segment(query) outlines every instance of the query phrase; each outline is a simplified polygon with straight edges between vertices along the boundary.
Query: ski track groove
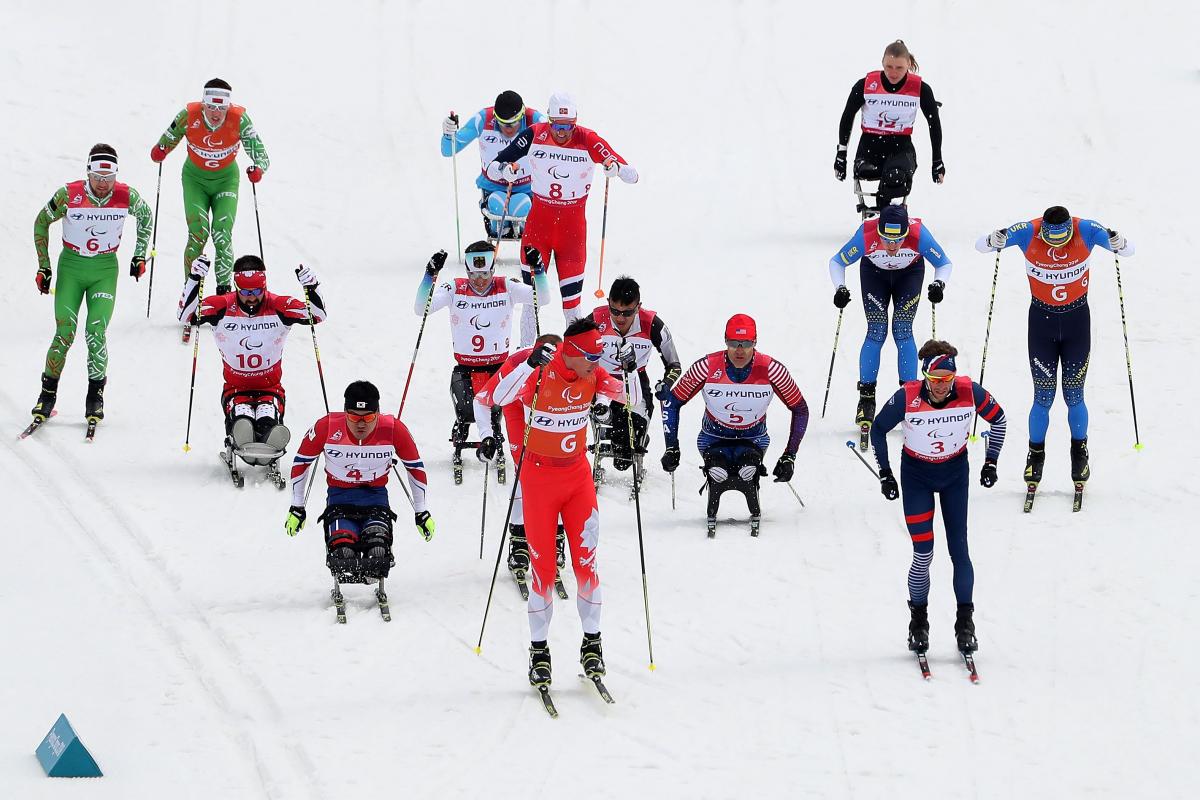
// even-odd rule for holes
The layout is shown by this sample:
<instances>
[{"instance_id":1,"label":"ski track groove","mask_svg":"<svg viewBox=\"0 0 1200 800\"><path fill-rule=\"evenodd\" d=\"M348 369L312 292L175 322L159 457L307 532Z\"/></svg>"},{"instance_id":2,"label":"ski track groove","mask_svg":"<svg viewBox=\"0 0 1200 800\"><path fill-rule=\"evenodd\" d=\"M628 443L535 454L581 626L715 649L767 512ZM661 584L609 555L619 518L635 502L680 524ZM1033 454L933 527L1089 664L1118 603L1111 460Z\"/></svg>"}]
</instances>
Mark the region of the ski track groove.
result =
<instances>
[{"instance_id":1,"label":"ski track groove","mask_svg":"<svg viewBox=\"0 0 1200 800\"><path fill-rule=\"evenodd\" d=\"M25 442L5 440L5 447L52 495L58 489L58 496L68 496L63 484L74 487L77 501L80 493L89 494L97 509L110 517L115 525L102 527L105 531L120 530L128 534L124 545L137 552L133 554L119 552L120 547L92 533L93 525L86 524L77 503L60 505L61 511L76 522L78 530L143 605L147 616L188 666L216 709L228 719L236 741L250 756L263 796L270 798L324 797L317 787L317 769L301 743L292 743L283 727L281 709L262 680L249 671L249 662L239 657L198 607L179 592L179 583L161 557L150 548L149 540L132 519L117 507L107 493L90 484L58 443L46 437L38 441L65 467L65 480L58 477L64 472L46 469ZM15 416L16 407L10 397L4 396L10 412Z\"/></svg>"}]
</instances>

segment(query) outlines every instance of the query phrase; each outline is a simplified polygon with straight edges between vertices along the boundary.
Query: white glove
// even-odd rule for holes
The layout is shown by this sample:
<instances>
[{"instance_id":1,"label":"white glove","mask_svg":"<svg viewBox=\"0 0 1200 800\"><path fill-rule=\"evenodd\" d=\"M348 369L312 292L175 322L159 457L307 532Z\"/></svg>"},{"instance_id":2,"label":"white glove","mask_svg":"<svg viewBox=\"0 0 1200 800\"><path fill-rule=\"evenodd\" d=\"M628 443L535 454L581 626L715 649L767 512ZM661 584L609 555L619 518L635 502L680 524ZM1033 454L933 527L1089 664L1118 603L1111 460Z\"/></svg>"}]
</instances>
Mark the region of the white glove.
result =
<instances>
[{"instance_id":1,"label":"white glove","mask_svg":"<svg viewBox=\"0 0 1200 800\"><path fill-rule=\"evenodd\" d=\"M1006 228L1002 228L994 231L987 236L986 242L987 246L997 251L1003 249L1006 245L1008 232Z\"/></svg>"},{"instance_id":2,"label":"white glove","mask_svg":"<svg viewBox=\"0 0 1200 800\"><path fill-rule=\"evenodd\" d=\"M1110 250L1115 253L1125 250L1127 246L1127 239L1114 230L1108 229Z\"/></svg>"},{"instance_id":3,"label":"white glove","mask_svg":"<svg viewBox=\"0 0 1200 800\"><path fill-rule=\"evenodd\" d=\"M637 183L639 176L638 171L631 165L625 164L619 166L618 174L621 180L626 183L629 184Z\"/></svg>"},{"instance_id":4,"label":"white glove","mask_svg":"<svg viewBox=\"0 0 1200 800\"><path fill-rule=\"evenodd\" d=\"M203 279L211 268L211 263L207 256L202 255L193 260L190 270L192 276L198 280Z\"/></svg>"},{"instance_id":5,"label":"white glove","mask_svg":"<svg viewBox=\"0 0 1200 800\"><path fill-rule=\"evenodd\" d=\"M297 275L300 283L307 288L316 287L319 283L319 279L316 273L311 268L301 265Z\"/></svg>"},{"instance_id":6,"label":"white glove","mask_svg":"<svg viewBox=\"0 0 1200 800\"><path fill-rule=\"evenodd\" d=\"M458 122L454 119L450 117L446 117L443 121L443 132L445 136L453 138L459 128Z\"/></svg>"},{"instance_id":7,"label":"white glove","mask_svg":"<svg viewBox=\"0 0 1200 800\"><path fill-rule=\"evenodd\" d=\"M624 340L618 345L617 352L617 361L624 372L632 372L636 370L636 356L634 348L631 342Z\"/></svg>"},{"instance_id":8,"label":"white glove","mask_svg":"<svg viewBox=\"0 0 1200 800\"><path fill-rule=\"evenodd\" d=\"M603 168L604 173L607 178L612 178L617 177L619 173L620 165L615 159L611 158L604 163Z\"/></svg>"},{"instance_id":9,"label":"white glove","mask_svg":"<svg viewBox=\"0 0 1200 800\"><path fill-rule=\"evenodd\" d=\"M485 171L487 178L495 182L505 182L504 172L505 164L497 161L491 161L488 165Z\"/></svg>"}]
</instances>

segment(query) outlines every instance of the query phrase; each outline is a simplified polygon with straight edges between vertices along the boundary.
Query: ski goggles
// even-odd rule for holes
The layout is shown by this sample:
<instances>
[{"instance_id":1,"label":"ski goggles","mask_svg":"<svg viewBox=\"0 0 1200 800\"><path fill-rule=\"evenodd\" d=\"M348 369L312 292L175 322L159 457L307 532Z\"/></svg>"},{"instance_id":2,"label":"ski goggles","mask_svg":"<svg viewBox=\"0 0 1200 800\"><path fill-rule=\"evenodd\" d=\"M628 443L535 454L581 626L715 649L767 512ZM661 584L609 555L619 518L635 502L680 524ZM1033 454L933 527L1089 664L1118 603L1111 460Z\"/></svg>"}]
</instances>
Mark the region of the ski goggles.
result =
<instances>
[{"instance_id":1,"label":"ski goggles","mask_svg":"<svg viewBox=\"0 0 1200 800\"><path fill-rule=\"evenodd\" d=\"M725 343L727 347L735 349L751 349L756 345L756 340L750 339L726 339Z\"/></svg>"},{"instance_id":2,"label":"ski goggles","mask_svg":"<svg viewBox=\"0 0 1200 800\"><path fill-rule=\"evenodd\" d=\"M924 378L931 383L936 384L948 384L954 381L957 374L952 372L944 375L935 375L928 372L923 372Z\"/></svg>"},{"instance_id":3,"label":"ski goggles","mask_svg":"<svg viewBox=\"0 0 1200 800\"><path fill-rule=\"evenodd\" d=\"M568 133L574 130L577 122L573 121L563 121L561 122L551 121L550 126L553 132L558 133Z\"/></svg>"},{"instance_id":4,"label":"ski goggles","mask_svg":"<svg viewBox=\"0 0 1200 800\"><path fill-rule=\"evenodd\" d=\"M638 309L636 306L628 309L620 309L616 308L610 304L608 307L610 314L614 317L632 317L637 314Z\"/></svg>"},{"instance_id":5,"label":"ski goggles","mask_svg":"<svg viewBox=\"0 0 1200 800\"><path fill-rule=\"evenodd\" d=\"M579 356L583 357L588 361L592 363L596 363L600 361L603 353L593 353L585 350L573 342L568 341L567 343L578 352Z\"/></svg>"},{"instance_id":6,"label":"ski goggles","mask_svg":"<svg viewBox=\"0 0 1200 800\"><path fill-rule=\"evenodd\" d=\"M371 423L376 421L379 415L379 412L372 412L361 414L345 411L345 417L348 421L356 423Z\"/></svg>"},{"instance_id":7,"label":"ski goggles","mask_svg":"<svg viewBox=\"0 0 1200 800\"><path fill-rule=\"evenodd\" d=\"M526 110L523 104L518 112L510 118L503 118L496 114L495 117L496 122L504 126L512 126L517 124L524 115Z\"/></svg>"},{"instance_id":8,"label":"ski goggles","mask_svg":"<svg viewBox=\"0 0 1200 800\"><path fill-rule=\"evenodd\" d=\"M485 272L492 271L494 267L494 257L495 253L492 249L487 251L467 253L465 257L465 265L468 272Z\"/></svg>"},{"instance_id":9,"label":"ski goggles","mask_svg":"<svg viewBox=\"0 0 1200 800\"><path fill-rule=\"evenodd\" d=\"M1040 237L1049 245L1055 247L1061 246L1070 241L1073 236L1074 228L1072 221L1069 220L1066 222L1055 224L1043 223L1040 230Z\"/></svg>"},{"instance_id":10,"label":"ski goggles","mask_svg":"<svg viewBox=\"0 0 1200 800\"><path fill-rule=\"evenodd\" d=\"M252 297L261 297L265 290L262 288L246 288L244 289L238 289L238 295L241 297L251 298Z\"/></svg>"}]
</instances>

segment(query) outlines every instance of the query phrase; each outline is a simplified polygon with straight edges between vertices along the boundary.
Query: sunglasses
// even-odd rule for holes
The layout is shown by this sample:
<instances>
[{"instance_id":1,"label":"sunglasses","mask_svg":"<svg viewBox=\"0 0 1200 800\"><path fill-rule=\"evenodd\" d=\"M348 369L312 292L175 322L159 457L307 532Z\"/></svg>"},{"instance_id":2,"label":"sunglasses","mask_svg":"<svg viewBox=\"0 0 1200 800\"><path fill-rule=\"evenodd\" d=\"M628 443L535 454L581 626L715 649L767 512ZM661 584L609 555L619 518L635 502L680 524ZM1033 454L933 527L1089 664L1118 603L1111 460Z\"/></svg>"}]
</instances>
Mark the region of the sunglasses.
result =
<instances>
[{"instance_id":1,"label":"sunglasses","mask_svg":"<svg viewBox=\"0 0 1200 800\"><path fill-rule=\"evenodd\" d=\"M373 412L362 414L355 413L346 411L345 414L346 419L351 422L360 423L370 423L376 421L379 415L379 412Z\"/></svg>"},{"instance_id":2,"label":"sunglasses","mask_svg":"<svg viewBox=\"0 0 1200 800\"><path fill-rule=\"evenodd\" d=\"M251 288L249 289L239 289L238 292L239 296L244 297L258 297L262 295L265 289L260 288Z\"/></svg>"},{"instance_id":3,"label":"sunglasses","mask_svg":"<svg viewBox=\"0 0 1200 800\"><path fill-rule=\"evenodd\" d=\"M566 133L572 131L576 126L576 122L551 122L550 126L553 131L557 133Z\"/></svg>"},{"instance_id":4,"label":"sunglasses","mask_svg":"<svg viewBox=\"0 0 1200 800\"><path fill-rule=\"evenodd\" d=\"M743 349L748 349L753 348L755 344L755 340L751 339L746 340L740 339L726 339L725 342L728 348Z\"/></svg>"},{"instance_id":5,"label":"sunglasses","mask_svg":"<svg viewBox=\"0 0 1200 800\"><path fill-rule=\"evenodd\" d=\"M87 173L90 178L100 181L115 181L116 176L116 172L99 172L91 171Z\"/></svg>"},{"instance_id":6,"label":"sunglasses","mask_svg":"<svg viewBox=\"0 0 1200 800\"><path fill-rule=\"evenodd\" d=\"M608 307L611 315L615 317L633 317L637 312L637 307L622 310L616 308L610 304Z\"/></svg>"},{"instance_id":7,"label":"sunglasses","mask_svg":"<svg viewBox=\"0 0 1200 800\"><path fill-rule=\"evenodd\" d=\"M594 353L594 354L584 350L577 345L571 342L571 346L583 357L588 361L594 363L601 361L602 353Z\"/></svg>"},{"instance_id":8,"label":"sunglasses","mask_svg":"<svg viewBox=\"0 0 1200 800\"><path fill-rule=\"evenodd\" d=\"M525 114L525 109L523 106L518 113L509 119L502 118L498 115L495 115L496 122L503 126L510 127L517 124Z\"/></svg>"},{"instance_id":9,"label":"sunglasses","mask_svg":"<svg viewBox=\"0 0 1200 800\"><path fill-rule=\"evenodd\" d=\"M923 373L925 379L934 384L947 384L953 382L956 377L956 373L951 373L944 375L934 375L927 372Z\"/></svg>"}]
</instances>

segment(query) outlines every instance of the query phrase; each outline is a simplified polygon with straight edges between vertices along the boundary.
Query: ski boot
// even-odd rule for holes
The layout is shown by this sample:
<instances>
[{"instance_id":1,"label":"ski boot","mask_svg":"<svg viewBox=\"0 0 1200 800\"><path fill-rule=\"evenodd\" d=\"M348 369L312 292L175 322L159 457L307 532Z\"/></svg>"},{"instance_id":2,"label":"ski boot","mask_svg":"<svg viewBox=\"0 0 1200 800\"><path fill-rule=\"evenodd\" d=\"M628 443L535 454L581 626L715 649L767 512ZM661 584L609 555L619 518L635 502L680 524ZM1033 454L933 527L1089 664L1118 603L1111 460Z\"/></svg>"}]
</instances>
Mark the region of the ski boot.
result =
<instances>
[{"instance_id":1,"label":"ski boot","mask_svg":"<svg viewBox=\"0 0 1200 800\"><path fill-rule=\"evenodd\" d=\"M370 548L361 561L361 573L364 578L381 579L386 578L395 562L393 556L389 553L388 548L378 545Z\"/></svg>"},{"instance_id":2,"label":"ski boot","mask_svg":"<svg viewBox=\"0 0 1200 800\"><path fill-rule=\"evenodd\" d=\"M1090 472L1089 457L1087 445L1087 437L1080 439L1071 439L1071 478L1077 484L1081 484L1090 479Z\"/></svg>"},{"instance_id":3,"label":"ski boot","mask_svg":"<svg viewBox=\"0 0 1200 800\"><path fill-rule=\"evenodd\" d=\"M453 446L454 450L452 458L452 463L455 485L461 485L463 480L463 462L461 453L468 434L469 428L468 423L462 422L455 422L452 428L450 441Z\"/></svg>"},{"instance_id":4,"label":"ski boot","mask_svg":"<svg viewBox=\"0 0 1200 800\"><path fill-rule=\"evenodd\" d=\"M1037 444L1031 441L1028 448L1025 470L1023 476L1026 486L1026 492L1023 511L1028 514L1032 509L1037 489L1042 478L1045 456L1045 443Z\"/></svg>"},{"instance_id":5,"label":"ski boot","mask_svg":"<svg viewBox=\"0 0 1200 800\"><path fill-rule=\"evenodd\" d=\"M957 609L957 616L954 628L959 652L965 655L971 655L978 649L978 645L975 633L975 626L973 620L974 603L959 603Z\"/></svg>"},{"instance_id":6,"label":"ski boot","mask_svg":"<svg viewBox=\"0 0 1200 800\"><path fill-rule=\"evenodd\" d=\"M759 491L758 478L766 473L765 466L759 465L753 481L744 492L750 517L750 535L755 538L759 535L761 515L761 509L759 499Z\"/></svg>"},{"instance_id":7,"label":"ski boot","mask_svg":"<svg viewBox=\"0 0 1200 800\"><path fill-rule=\"evenodd\" d=\"M43 420L50 417L55 405L59 378L53 378L43 373L42 378L42 387L37 401L31 412L35 419L39 418Z\"/></svg>"},{"instance_id":8,"label":"ski boot","mask_svg":"<svg viewBox=\"0 0 1200 800\"><path fill-rule=\"evenodd\" d=\"M856 383L859 393L859 399L856 414L855 422L859 429L859 449L863 452L868 450L870 429L875 415L875 398L876 382L860 382Z\"/></svg>"},{"instance_id":9,"label":"ski boot","mask_svg":"<svg viewBox=\"0 0 1200 800\"><path fill-rule=\"evenodd\" d=\"M530 566L530 559L524 525L510 523L510 544L508 560L508 568L513 577L524 600L528 600L529 592L527 581L527 576Z\"/></svg>"},{"instance_id":10,"label":"ski boot","mask_svg":"<svg viewBox=\"0 0 1200 800\"><path fill-rule=\"evenodd\" d=\"M529 651L529 681L531 686L538 688L549 687L552 681L551 662L550 652L546 641L532 642Z\"/></svg>"},{"instance_id":11,"label":"ski boot","mask_svg":"<svg viewBox=\"0 0 1200 800\"><path fill-rule=\"evenodd\" d=\"M90 421L93 420L102 420L104 417L104 409L103 396L107 378L102 378L97 380L89 379L87 393L85 403L85 418Z\"/></svg>"},{"instance_id":12,"label":"ski boot","mask_svg":"<svg viewBox=\"0 0 1200 800\"><path fill-rule=\"evenodd\" d=\"M707 534L709 538L714 538L716 534L717 514L719 510L720 498L723 491L713 480L709 479L707 483L707 501L706 516Z\"/></svg>"},{"instance_id":13,"label":"ski boot","mask_svg":"<svg viewBox=\"0 0 1200 800\"><path fill-rule=\"evenodd\" d=\"M354 549L348 546L342 546L327 554L327 565L333 574L335 579L340 582L351 582L359 580L359 560L358 555Z\"/></svg>"},{"instance_id":14,"label":"ski boot","mask_svg":"<svg viewBox=\"0 0 1200 800\"><path fill-rule=\"evenodd\" d=\"M564 526L558 525L556 535L556 566L560 571L566 564L566 538Z\"/></svg>"},{"instance_id":15,"label":"ski boot","mask_svg":"<svg viewBox=\"0 0 1200 800\"><path fill-rule=\"evenodd\" d=\"M910 651L917 653L925 653L929 646L929 639L928 604L917 605L910 601L908 605L911 617L909 627L908 647Z\"/></svg>"},{"instance_id":16,"label":"ski boot","mask_svg":"<svg viewBox=\"0 0 1200 800\"><path fill-rule=\"evenodd\" d=\"M603 657L601 637L600 633L591 634L584 633L580 651L580 661L585 675L588 679L603 678L606 674L606 668Z\"/></svg>"}]
</instances>

